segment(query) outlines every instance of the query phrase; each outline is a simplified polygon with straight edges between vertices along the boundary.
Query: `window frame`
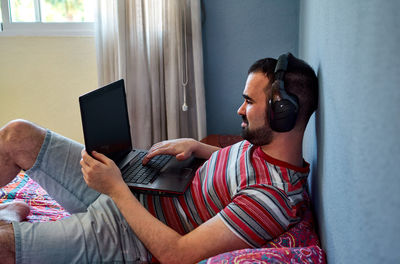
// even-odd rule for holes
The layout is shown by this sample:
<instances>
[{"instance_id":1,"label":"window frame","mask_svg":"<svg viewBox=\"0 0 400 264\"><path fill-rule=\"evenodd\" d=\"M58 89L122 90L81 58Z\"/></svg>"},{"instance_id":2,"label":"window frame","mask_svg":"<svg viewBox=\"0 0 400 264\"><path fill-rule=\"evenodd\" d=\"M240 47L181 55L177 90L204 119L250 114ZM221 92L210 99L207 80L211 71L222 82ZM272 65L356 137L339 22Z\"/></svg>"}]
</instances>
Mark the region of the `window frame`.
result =
<instances>
[{"instance_id":1,"label":"window frame","mask_svg":"<svg viewBox=\"0 0 400 264\"><path fill-rule=\"evenodd\" d=\"M10 17L11 11L9 5L9 0L0 0L1 10L2 22L0 22L0 37L3 36L95 36L95 22L56 22L52 23L48 22L11 22ZM36 16L40 15L37 9L35 9Z\"/></svg>"}]
</instances>

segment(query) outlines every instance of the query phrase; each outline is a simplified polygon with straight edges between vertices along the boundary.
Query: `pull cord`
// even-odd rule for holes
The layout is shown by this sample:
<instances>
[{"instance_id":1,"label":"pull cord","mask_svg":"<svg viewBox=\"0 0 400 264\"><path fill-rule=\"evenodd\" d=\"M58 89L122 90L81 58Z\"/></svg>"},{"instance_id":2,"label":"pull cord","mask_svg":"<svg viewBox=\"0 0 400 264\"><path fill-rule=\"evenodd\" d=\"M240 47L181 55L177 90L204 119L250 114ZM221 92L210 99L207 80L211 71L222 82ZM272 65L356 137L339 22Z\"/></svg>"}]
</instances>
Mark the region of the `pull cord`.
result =
<instances>
[{"instance_id":1,"label":"pull cord","mask_svg":"<svg viewBox=\"0 0 400 264\"><path fill-rule=\"evenodd\" d=\"M184 72L181 66L181 83L183 90L183 100L182 111L187 111L188 109L187 100L186 102L187 96L186 92L187 94L188 74L188 65L187 38L187 31L186 10L186 2L185 4L183 13L184 25L184 35L183 39L184 43Z\"/></svg>"}]
</instances>

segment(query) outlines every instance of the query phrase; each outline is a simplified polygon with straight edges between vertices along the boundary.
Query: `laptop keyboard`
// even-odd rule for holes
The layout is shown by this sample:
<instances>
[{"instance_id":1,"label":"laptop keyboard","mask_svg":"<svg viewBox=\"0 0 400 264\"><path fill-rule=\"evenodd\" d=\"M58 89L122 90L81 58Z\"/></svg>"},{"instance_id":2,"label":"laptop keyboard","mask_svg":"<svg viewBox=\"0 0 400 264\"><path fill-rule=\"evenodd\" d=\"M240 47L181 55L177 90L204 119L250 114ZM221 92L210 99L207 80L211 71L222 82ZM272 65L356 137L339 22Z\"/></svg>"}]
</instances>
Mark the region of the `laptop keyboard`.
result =
<instances>
[{"instance_id":1,"label":"laptop keyboard","mask_svg":"<svg viewBox=\"0 0 400 264\"><path fill-rule=\"evenodd\" d=\"M121 172L126 183L127 182L141 184L147 184L152 182L155 178L158 173L161 169L173 156L167 155L160 155L153 157L144 167L141 161L148 152L141 152L130 162L133 166L126 166Z\"/></svg>"}]
</instances>

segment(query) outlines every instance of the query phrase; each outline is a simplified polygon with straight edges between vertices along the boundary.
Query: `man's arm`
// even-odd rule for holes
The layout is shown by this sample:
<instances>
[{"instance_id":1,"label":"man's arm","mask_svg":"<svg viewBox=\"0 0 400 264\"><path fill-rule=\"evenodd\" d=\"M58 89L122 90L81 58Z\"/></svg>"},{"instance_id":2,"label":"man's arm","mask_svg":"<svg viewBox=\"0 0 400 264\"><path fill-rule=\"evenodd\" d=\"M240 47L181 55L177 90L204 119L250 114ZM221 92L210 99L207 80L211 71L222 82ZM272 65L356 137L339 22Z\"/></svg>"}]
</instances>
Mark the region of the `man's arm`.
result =
<instances>
[{"instance_id":1,"label":"man's arm","mask_svg":"<svg viewBox=\"0 0 400 264\"><path fill-rule=\"evenodd\" d=\"M147 211L132 194L125 184L124 190L116 193L111 197L114 201L135 233L151 253L162 263L194 263L212 256L229 251L249 247L246 243L233 234L217 215L191 232L182 236L169 227L162 223Z\"/></svg>"},{"instance_id":2,"label":"man's arm","mask_svg":"<svg viewBox=\"0 0 400 264\"><path fill-rule=\"evenodd\" d=\"M225 252L243 248L250 247L246 243L235 235L223 222L220 217L216 216L189 233L183 236L161 222L149 213L140 203L131 192L127 186L123 181L119 170L112 160L101 154L93 152L94 159L83 150L81 163L85 181L90 187L108 195L112 198L127 221L134 232L153 255L162 263L192 263Z\"/></svg>"},{"instance_id":3,"label":"man's arm","mask_svg":"<svg viewBox=\"0 0 400 264\"><path fill-rule=\"evenodd\" d=\"M198 158L207 159L212 155L212 153L220 149L219 147L212 146L195 140L190 138L184 138L180 139L170 140L160 142L153 145L150 149L148 153L143 160L143 164L147 164L149 160L155 156L163 154L173 155L179 160L184 160L188 158L192 155Z\"/></svg>"}]
</instances>

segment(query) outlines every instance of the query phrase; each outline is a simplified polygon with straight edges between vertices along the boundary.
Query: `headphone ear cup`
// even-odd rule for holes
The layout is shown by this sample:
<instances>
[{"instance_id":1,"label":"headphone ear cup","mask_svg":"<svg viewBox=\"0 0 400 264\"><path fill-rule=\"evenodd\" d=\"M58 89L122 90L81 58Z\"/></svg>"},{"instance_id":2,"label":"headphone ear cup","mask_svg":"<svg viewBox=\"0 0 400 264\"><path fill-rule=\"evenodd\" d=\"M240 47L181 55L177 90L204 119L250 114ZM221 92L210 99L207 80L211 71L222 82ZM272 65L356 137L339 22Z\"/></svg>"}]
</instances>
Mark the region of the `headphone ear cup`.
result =
<instances>
[{"instance_id":1,"label":"headphone ear cup","mask_svg":"<svg viewBox=\"0 0 400 264\"><path fill-rule=\"evenodd\" d=\"M286 99L283 99L278 101L272 102L272 100L269 100L268 108L268 112L269 122L272 130L279 132L287 132L293 129L295 125L297 117L297 107L290 101Z\"/></svg>"}]
</instances>

